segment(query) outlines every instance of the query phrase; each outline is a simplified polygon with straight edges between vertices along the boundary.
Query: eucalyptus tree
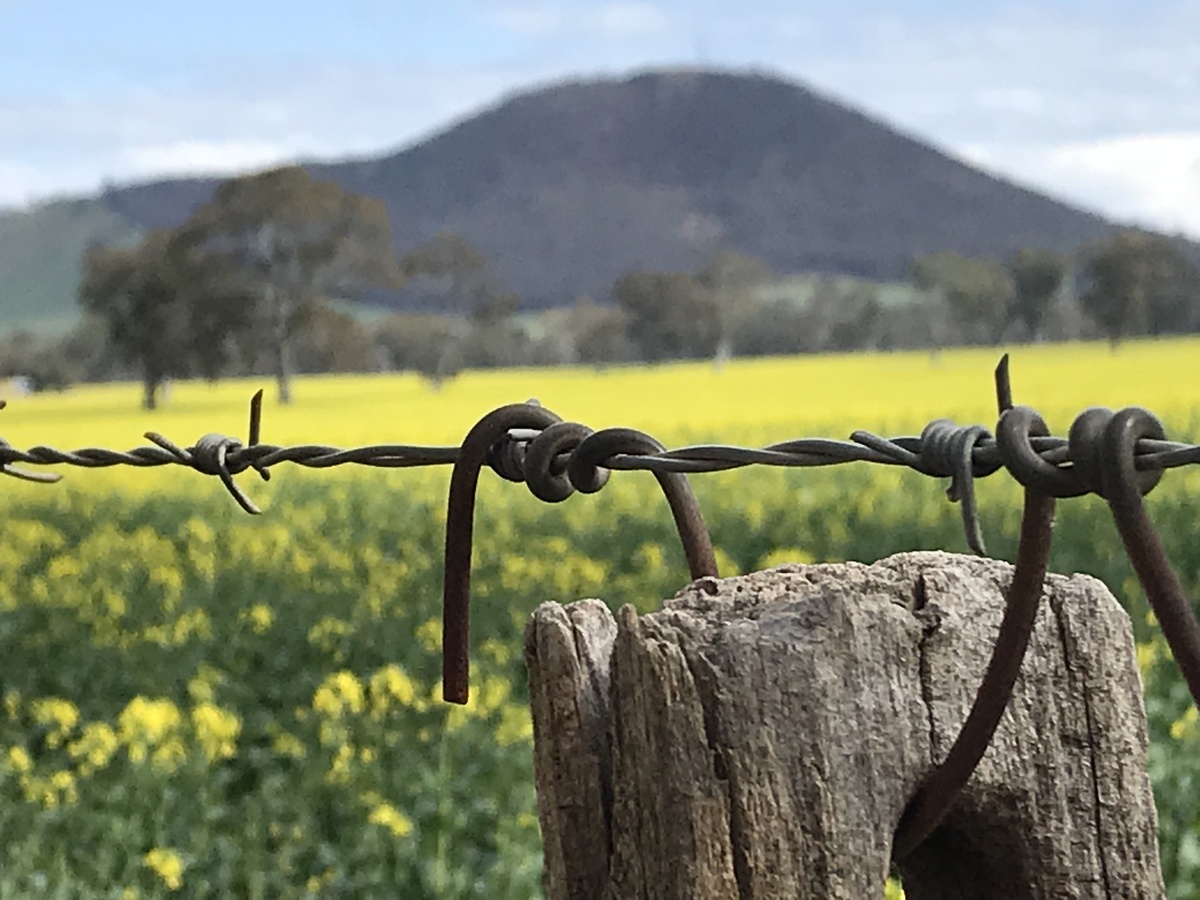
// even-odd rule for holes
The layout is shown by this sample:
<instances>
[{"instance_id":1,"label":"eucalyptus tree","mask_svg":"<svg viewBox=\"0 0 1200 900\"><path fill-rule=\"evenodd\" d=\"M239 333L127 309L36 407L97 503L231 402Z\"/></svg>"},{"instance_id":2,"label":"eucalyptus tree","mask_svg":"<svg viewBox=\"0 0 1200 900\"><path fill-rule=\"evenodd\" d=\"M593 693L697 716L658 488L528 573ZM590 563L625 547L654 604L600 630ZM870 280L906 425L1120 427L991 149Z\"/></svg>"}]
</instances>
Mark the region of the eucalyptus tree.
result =
<instances>
[{"instance_id":1,"label":"eucalyptus tree","mask_svg":"<svg viewBox=\"0 0 1200 900\"><path fill-rule=\"evenodd\" d=\"M322 298L375 286L396 287L404 280L394 254L391 230L385 205L380 200L345 191L334 182L315 179L301 166L290 166L230 179L220 184L210 202L199 208L179 230L179 239L205 258L217 275L242 286L249 300L256 336L270 357L281 403L290 403L293 368L293 343L306 306Z\"/></svg>"}]
</instances>

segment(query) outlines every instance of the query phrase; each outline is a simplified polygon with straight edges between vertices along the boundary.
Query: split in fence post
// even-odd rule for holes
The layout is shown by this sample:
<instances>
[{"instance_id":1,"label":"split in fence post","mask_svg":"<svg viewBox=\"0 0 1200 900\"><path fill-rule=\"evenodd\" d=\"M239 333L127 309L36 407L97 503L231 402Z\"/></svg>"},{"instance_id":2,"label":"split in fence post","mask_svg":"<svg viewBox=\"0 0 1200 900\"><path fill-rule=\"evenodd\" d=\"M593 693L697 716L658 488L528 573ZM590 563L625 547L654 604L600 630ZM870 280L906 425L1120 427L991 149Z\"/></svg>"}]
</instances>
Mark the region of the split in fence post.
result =
<instances>
[{"instance_id":1,"label":"split in fence post","mask_svg":"<svg viewBox=\"0 0 1200 900\"><path fill-rule=\"evenodd\" d=\"M640 897L684 900L879 897L893 858L893 831L906 805L962 728L993 646L1012 569L1007 563L941 553L911 553L872 564L798 565L689 587L657 612L640 617L627 607L615 617L598 601L539 607L526 634L535 739L535 769L549 900ZM942 824L898 864L909 900L1077 896L1162 898L1155 809L1145 768L1147 737L1130 622L1106 587L1087 576L1049 576L1021 673L991 745Z\"/></svg>"}]
</instances>

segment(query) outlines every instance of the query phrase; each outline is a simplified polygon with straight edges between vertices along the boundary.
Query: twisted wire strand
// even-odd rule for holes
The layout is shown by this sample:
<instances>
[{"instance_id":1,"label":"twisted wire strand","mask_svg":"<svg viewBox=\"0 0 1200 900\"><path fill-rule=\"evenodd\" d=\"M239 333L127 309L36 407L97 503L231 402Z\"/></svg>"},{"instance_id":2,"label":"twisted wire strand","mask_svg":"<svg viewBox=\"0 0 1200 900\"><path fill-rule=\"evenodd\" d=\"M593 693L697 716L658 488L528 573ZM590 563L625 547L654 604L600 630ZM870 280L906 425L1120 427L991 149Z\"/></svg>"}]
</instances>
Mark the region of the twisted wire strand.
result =
<instances>
[{"instance_id":1,"label":"twisted wire strand","mask_svg":"<svg viewBox=\"0 0 1200 900\"><path fill-rule=\"evenodd\" d=\"M694 474L725 471L755 465L779 467L816 467L862 462L908 467L934 477L949 477L949 472L930 472L921 462L922 439L919 435L884 438L867 431L855 431L851 441L826 438L800 438L757 448L723 444L696 444L657 453L620 453L604 461L606 469ZM403 468L454 464L460 447L384 444L347 448L313 444L286 446L259 444L247 447L229 437L226 465L233 475L250 468L265 470L285 462L308 468L326 468L348 464L387 468ZM0 468L15 464L40 466L63 465L91 469L125 466L144 468L179 465L210 475L197 460L197 445L171 450L159 445L138 447L124 451L93 447L65 451L41 444L22 451L0 440ZM1170 469L1200 462L1200 445L1142 438L1135 446L1135 467L1139 470ZM986 435L970 450L974 477L984 477L1002 466L995 439ZM1047 464L1058 466L1071 462L1067 437L1032 438L1033 448ZM522 428L509 433L510 439L521 442L530 440L537 432Z\"/></svg>"},{"instance_id":2,"label":"twisted wire strand","mask_svg":"<svg viewBox=\"0 0 1200 900\"><path fill-rule=\"evenodd\" d=\"M623 449L596 462L606 470L649 471L659 478L731 470L751 466L800 468L831 466L859 462L906 467L931 477L948 478L947 499L959 503L968 546L978 555L987 556L974 491L974 480L1007 468L995 438L983 425L958 426L946 419L932 420L919 435L885 438L863 429L853 432L849 441L829 438L798 438L755 448L715 443L660 450ZM307 468L323 469L343 465L401 468L456 464L462 454L462 447L382 444L345 448L316 444L284 446L259 443L261 396L256 394L251 409L249 445L220 434L206 434L190 447L179 446L160 434L149 432L144 436L154 444L122 452L93 446L65 452L42 444L22 451L0 438L0 473L28 481L57 482L59 475L27 471L14 465L66 465L92 469L124 465L141 468L181 465L206 475L215 475L242 509L254 515L261 511L232 477L251 468L266 481L272 467L287 462ZM544 428L510 428L486 460L492 469L509 480L525 481L536 495L538 481L514 473L530 447L537 445ZM1142 437L1134 445L1134 469L1147 473L1200 462L1200 446ZM1071 481L1079 465L1089 466L1089 460L1073 460L1070 437L1038 436L1029 439L1029 449L1044 467ZM568 472L577 447L558 452L548 462L548 472Z\"/></svg>"}]
</instances>

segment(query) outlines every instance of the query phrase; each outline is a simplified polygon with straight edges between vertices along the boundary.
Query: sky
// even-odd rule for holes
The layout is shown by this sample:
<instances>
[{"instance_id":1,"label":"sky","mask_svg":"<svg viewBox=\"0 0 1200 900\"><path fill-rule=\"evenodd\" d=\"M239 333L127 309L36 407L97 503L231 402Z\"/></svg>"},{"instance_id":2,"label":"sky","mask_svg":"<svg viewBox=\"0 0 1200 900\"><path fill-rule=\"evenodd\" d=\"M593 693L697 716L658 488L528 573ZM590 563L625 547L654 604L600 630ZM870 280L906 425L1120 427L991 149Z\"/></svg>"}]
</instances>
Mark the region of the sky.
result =
<instances>
[{"instance_id":1,"label":"sky","mask_svg":"<svg viewBox=\"0 0 1200 900\"><path fill-rule=\"evenodd\" d=\"M570 78L622 75L651 68L698 66L772 73L807 85L988 171L1122 221L1200 237L1200 0L1047 0L1013 3L984 0L839 0L575 0L557 3L468 0L341 0L336 4L294 0L227 0L94 3L89 0L0 0L0 207L20 206L163 176L233 173L299 159L331 159L400 149L520 90Z\"/></svg>"}]
</instances>

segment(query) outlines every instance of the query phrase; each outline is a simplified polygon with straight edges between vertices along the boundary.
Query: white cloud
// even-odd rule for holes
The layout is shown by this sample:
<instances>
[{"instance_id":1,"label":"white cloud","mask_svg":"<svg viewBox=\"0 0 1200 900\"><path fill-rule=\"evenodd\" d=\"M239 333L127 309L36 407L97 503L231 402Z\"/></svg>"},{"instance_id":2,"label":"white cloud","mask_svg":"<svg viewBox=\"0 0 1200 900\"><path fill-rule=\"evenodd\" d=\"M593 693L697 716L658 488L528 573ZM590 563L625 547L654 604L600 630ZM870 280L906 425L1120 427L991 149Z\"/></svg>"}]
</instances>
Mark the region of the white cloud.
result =
<instances>
[{"instance_id":1,"label":"white cloud","mask_svg":"<svg viewBox=\"0 0 1200 900\"><path fill-rule=\"evenodd\" d=\"M1051 152L1050 163L1065 177L1069 177L1082 187L1089 186L1096 193L1109 195L1109 207L1144 224L1153 223L1159 227L1184 232L1200 238L1200 131L1135 135L1107 140L1062 145Z\"/></svg>"},{"instance_id":2,"label":"white cloud","mask_svg":"<svg viewBox=\"0 0 1200 900\"><path fill-rule=\"evenodd\" d=\"M1200 239L1200 131L1151 133L1107 139L1054 143L966 144L953 148L957 156L993 174L1001 174L1047 194L1125 223L1183 234Z\"/></svg>"},{"instance_id":3,"label":"white cloud","mask_svg":"<svg viewBox=\"0 0 1200 900\"><path fill-rule=\"evenodd\" d=\"M140 82L137 90L22 99L14 90L0 96L0 204L98 187L102 179L124 181L195 171L225 171L298 159L382 152L403 145L530 84L606 71L697 63L773 70L811 84L913 134L1016 181L1107 214L1200 234L1195 110L1200 108L1200 59L1193 36L1200 31L1199 0L1148 4L1133 15L1119 4L1090 7L1087 15L1059 5L945 4L933 14L863 12L861 6L713 0L579 0L571 3L516 2L479 5L482 49L453 46L454 64L418 64L403 60L437 58L437 54L395 55L396 62L365 62L359 58L197 58L204 67L173 70L173 80Z\"/></svg>"},{"instance_id":4,"label":"white cloud","mask_svg":"<svg viewBox=\"0 0 1200 900\"><path fill-rule=\"evenodd\" d=\"M528 82L529 68L480 67L464 71L423 66L326 65L278 66L267 72L234 66L210 71L206 82L183 91L142 90L132 95L113 94L87 102L69 96L25 103L0 96L0 207L19 206L52 196L93 194L104 182L122 184L171 175L226 172L303 159L330 159L351 155L378 154L409 143ZM534 70L540 78L550 73Z\"/></svg>"},{"instance_id":5,"label":"white cloud","mask_svg":"<svg viewBox=\"0 0 1200 900\"><path fill-rule=\"evenodd\" d=\"M297 155L298 148L279 141L226 139L214 140L198 140L192 139L159 144L133 145L120 152L120 161L135 171L154 171L172 175L197 174L222 174L261 167L285 158Z\"/></svg>"}]
</instances>

